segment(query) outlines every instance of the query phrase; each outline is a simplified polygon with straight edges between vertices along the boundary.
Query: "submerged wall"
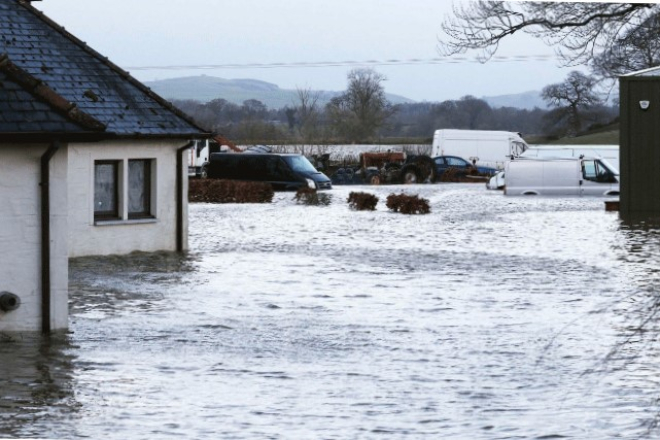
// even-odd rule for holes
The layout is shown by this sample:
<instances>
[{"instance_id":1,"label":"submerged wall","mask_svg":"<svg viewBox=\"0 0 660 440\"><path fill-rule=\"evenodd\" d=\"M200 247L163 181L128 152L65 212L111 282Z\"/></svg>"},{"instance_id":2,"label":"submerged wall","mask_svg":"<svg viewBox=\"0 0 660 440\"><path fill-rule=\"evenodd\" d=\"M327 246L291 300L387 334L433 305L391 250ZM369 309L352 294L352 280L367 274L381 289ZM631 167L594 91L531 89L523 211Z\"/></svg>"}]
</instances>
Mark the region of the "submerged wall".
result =
<instances>
[{"instance_id":1,"label":"submerged wall","mask_svg":"<svg viewBox=\"0 0 660 440\"><path fill-rule=\"evenodd\" d=\"M41 157L47 149L48 145L14 145L0 144L0 292L10 292L20 297L20 308L9 312L0 310L0 331L40 331L42 326L41 311L42 286L41 281L41 213L40 170ZM51 326L53 330L68 328L68 284L67 205L67 147L63 145L50 161L51 233Z\"/></svg>"}]
</instances>

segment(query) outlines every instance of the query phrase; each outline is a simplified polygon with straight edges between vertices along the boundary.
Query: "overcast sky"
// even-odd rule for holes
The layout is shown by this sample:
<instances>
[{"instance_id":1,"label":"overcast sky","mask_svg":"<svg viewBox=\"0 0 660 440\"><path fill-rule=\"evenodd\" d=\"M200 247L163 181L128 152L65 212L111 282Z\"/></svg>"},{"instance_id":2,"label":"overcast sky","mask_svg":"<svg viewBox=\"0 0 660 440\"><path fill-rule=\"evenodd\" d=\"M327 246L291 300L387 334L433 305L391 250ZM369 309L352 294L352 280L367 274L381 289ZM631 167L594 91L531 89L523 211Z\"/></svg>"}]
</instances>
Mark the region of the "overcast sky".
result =
<instances>
[{"instance_id":1,"label":"overcast sky","mask_svg":"<svg viewBox=\"0 0 660 440\"><path fill-rule=\"evenodd\" d=\"M438 57L437 42L442 36L441 23L452 10L450 0L334 0L330 3L305 0L112 0L44 0L33 4L65 28L142 81L203 74L224 78L252 78L274 83L283 88L307 88L338 91L346 89L346 73L360 64L346 66L345 61L430 60ZM373 67L386 76L385 91L420 101L440 101L470 95L481 97L540 90L546 85L562 81L571 70L560 66L551 49L530 37L522 35L504 43L497 55L504 56L550 57L542 62L534 60L478 63L472 61L383 65ZM328 67L254 67L199 69L137 69L141 67L276 64L316 63L335 62L343 65ZM476 54L467 54L471 61Z\"/></svg>"}]
</instances>

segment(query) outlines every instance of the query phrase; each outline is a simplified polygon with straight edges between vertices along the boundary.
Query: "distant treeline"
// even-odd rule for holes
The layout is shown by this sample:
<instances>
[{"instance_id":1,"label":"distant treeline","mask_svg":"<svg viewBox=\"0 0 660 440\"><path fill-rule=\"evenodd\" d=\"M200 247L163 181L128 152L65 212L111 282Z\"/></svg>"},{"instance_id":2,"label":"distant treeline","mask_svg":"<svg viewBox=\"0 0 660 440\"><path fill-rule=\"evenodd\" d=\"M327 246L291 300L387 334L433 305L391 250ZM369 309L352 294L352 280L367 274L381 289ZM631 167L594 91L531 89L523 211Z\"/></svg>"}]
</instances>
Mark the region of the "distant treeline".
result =
<instances>
[{"instance_id":1,"label":"distant treeline","mask_svg":"<svg viewBox=\"0 0 660 440\"><path fill-rule=\"evenodd\" d=\"M458 100L449 100L439 103L431 102L400 104L393 106L393 113L379 130L379 140L386 143L388 139L423 141L430 141L435 130L445 128L491 130L502 130L520 132L525 136L556 137L565 135L566 128L553 117L553 111L536 108L531 110L508 107L493 108L485 101L469 95ZM189 115L201 126L209 130L221 133L235 142L244 144L259 143L300 143L303 131L306 143L330 144L339 141L326 108L321 107L316 110L313 131L309 127L309 118L304 122L300 116L303 112L302 108L288 107L271 110L258 100L246 100L241 106L222 99L216 99L206 103L190 100L177 100L172 103ZM618 118L618 107L597 106L582 114L584 130L609 124Z\"/></svg>"}]
</instances>

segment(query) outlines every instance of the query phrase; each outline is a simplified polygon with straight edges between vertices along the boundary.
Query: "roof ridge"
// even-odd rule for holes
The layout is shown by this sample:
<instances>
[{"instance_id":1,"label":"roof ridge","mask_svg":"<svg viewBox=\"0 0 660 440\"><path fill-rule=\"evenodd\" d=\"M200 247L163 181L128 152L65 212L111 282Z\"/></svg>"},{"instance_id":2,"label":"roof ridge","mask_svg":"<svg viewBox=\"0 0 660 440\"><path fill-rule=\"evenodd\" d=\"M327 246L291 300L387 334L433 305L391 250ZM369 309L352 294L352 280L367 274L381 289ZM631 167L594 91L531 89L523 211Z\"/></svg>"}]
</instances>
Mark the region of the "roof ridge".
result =
<instances>
[{"instance_id":1,"label":"roof ridge","mask_svg":"<svg viewBox=\"0 0 660 440\"><path fill-rule=\"evenodd\" d=\"M42 81L32 75L12 62L7 54L0 53L0 72L4 73L13 81L19 85L30 94L38 98L50 106L69 120L86 129L97 132L102 132L106 130L106 125L87 113L79 109L75 103L72 103L60 95Z\"/></svg>"},{"instance_id":2,"label":"roof ridge","mask_svg":"<svg viewBox=\"0 0 660 440\"><path fill-rule=\"evenodd\" d=\"M37 9L30 4L29 0L15 0L23 7L58 32L88 53L100 61L162 106L173 113L180 118L203 133L209 133L208 130L202 128L188 115L176 107L170 102L165 99L136 79L127 71L110 61L108 57L103 55L92 48L88 44L69 32L62 26L50 18L43 12Z\"/></svg>"}]
</instances>

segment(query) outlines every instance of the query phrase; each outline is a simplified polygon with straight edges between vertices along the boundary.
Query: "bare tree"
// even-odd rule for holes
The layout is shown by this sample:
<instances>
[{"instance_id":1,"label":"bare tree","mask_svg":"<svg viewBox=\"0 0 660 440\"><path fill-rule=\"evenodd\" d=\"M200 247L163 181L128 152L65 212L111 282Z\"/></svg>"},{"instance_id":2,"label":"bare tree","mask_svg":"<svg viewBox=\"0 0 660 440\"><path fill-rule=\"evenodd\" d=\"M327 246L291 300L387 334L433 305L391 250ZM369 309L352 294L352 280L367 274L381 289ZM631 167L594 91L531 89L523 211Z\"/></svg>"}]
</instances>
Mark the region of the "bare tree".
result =
<instances>
[{"instance_id":1,"label":"bare tree","mask_svg":"<svg viewBox=\"0 0 660 440\"><path fill-rule=\"evenodd\" d=\"M244 101L243 102L242 109L248 119L262 119L267 112L267 108L261 101L254 99L249 99Z\"/></svg>"},{"instance_id":2,"label":"bare tree","mask_svg":"<svg viewBox=\"0 0 660 440\"><path fill-rule=\"evenodd\" d=\"M448 17L442 25L444 32L449 36L449 40L440 42L439 51L445 55L464 53L468 50L475 49L480 51L480 59L485 62L492 57L503 40L519 32L524 32L541 39L556 48L558 54L566 65L584 64L591 65L598 55L613 47L625 54L624 48L630 48L635 38L645 32L655 39L660 30L659 26L660 4L630 3L522 2L478 0L454 8L454 17Z\"/></svg>"},{"instance_id":3,"label":"bare tree","mask_svg":"<svg viewBox=\"0 0 660 440\"><path fill-rule=\"evenodd\" d=\"M492 112L490 105L485 101L470 95L466 95L456 102L456 115L461 117L465 122L467 128L471 130L482 129L488 126Z\"/></svg>"},{"instance_id":4,"label":"bare tree","mask_svg":"<svg viewBox=\"0 0 660 440\"><path fill-rule=\"evenodd\" d=\"M660 14L652 16L635 28L622 35L612 46L608 47L595 57L592 63L594 73L602 78L613 77L655 66L660 65L660 40L658 36L660 29Z\"/></svg>"},{"instance_id":5,"label":"bare tree","mask_svg":"<svg viewBox=\"0 0 660 440\"><path fill-rule=\"evenodd\" d=\"M385 76L372 69L354 69L347 74L348 88L342 95L332 99L326 108L332 125L337 133L346 140L350 142L363 142L372 139L394 111L392 104L387 100L382 82L385 81Z\"/></svg>"},{"instance_id":6,"label":"bare tree","mask_svg":"<svg viewBox=\"0 0 660 440\"><path fill-rule=\"evenodd\" d=\"M308 88L297 88L298 105L296 109L298 118L298 129L300 137L303 143L310 145L318 143L320 135L320 115L319 100L321 96L321 92L312 90Z\"/></svg>"},{"instance_id":7,"label":"bare tree","mask_svg":"<svg viewBox=\"0 0 660 440\"><path fill-rule=\"evenodd\" d=\"M549 105L556 109L547 114L555 126L562 122L567 126L567 134L575 135L582 129L583 123L582 113L602 103L602 100L594 90L595 86L595 79L577 71L572 71L564 82L547 86L542 90L542 97Z\"/></svg>"}]
</instances>

